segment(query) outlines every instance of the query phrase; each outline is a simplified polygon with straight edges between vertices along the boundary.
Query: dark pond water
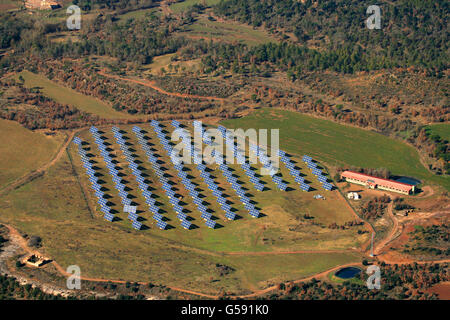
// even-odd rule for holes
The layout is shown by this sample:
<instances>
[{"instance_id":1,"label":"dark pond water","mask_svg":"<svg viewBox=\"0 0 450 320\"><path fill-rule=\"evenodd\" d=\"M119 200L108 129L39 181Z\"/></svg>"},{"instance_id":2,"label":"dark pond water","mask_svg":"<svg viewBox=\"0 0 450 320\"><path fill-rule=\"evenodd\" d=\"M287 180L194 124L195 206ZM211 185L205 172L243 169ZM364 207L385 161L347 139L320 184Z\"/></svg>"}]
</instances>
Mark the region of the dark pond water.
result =
<instances>
[{"instance_id":1,"label":"dark pond water","mask_svg":"<svg viewBox=\"0 0 450 320\"><path fill-rule=\"evenodd\" d=\"M361 269L354 267L348 267L338 270L335 275L340 278L344 279L348 279L353 278L353 277L361 272Z\"/></svg>"},{"instance_id":2,"label":"dark pond water","mask_svg":"<svg viewBox=\"0 0 450 320\"><path fill-rule=\"evenodd\" d=\"M396 179L395 180L395 181L412 185L416 185L421 183L421 181L414 178L408 177L400 177Z\"/></svg>"}]
</instances>

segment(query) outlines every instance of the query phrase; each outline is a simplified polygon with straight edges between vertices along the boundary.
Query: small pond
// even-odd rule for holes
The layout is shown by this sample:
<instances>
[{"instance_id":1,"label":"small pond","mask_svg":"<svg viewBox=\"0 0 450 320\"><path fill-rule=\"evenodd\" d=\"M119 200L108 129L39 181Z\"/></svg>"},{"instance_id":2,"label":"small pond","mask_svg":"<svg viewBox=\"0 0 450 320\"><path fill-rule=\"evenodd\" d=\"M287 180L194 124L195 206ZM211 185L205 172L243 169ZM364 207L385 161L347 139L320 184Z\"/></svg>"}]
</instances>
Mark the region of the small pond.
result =
<instances>
[{"instance_id":1,"label":"small pond","mask_svg":"<svg viewBox=\"0 0 450 320\"><path fill-rule=\"evenodd\" d=\"M395 181L412 185L417 185L421 183L421 181L411 177L407 177L403 176L404 177L399 177L395 179Z\"/></svg>"},{"instance_id":2,"label":"small pond","mask_svg":"<svg viewBox=\"0 0 450 320\"><path fill-rule=\"evenodd\" d=\"M335 273L336 276L343 279L349 279L354 277L361 272L361 269L360 269L356 267L347 267L342 269L341 269Z\"/></svg>"}]
</instances>

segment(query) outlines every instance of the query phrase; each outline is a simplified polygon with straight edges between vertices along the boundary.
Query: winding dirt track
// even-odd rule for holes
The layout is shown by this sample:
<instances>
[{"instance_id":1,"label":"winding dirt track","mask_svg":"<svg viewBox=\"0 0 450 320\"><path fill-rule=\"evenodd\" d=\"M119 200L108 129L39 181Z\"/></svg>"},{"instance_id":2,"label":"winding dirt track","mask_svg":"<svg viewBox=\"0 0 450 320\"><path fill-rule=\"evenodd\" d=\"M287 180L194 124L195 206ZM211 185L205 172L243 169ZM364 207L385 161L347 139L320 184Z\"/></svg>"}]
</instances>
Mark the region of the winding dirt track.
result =
<instances>
[{"instance_id":1,"label":"winding dirt track","mask_svg":"<svg viewBox=\"0 0 450 320\"><path fill-rule=\"evenodd\" d=\"M391 230L387 236L381 241L378 243L374 249L374 253L375 255L379 255L381 251L388 243L392 241L397 232L399 227L398 220L394 217L393 212L393 203L392 198L388 205L387 212L387 213L389 217L393 222L393 226Z\"/></svg>"},{"instance_id":2,"label":"winding dirt track","mask_svg":"<svg viewBox=\"0 0 450 320\"><path fill-rule=\"evenodd\" d=\"M144 80L140 80L122 77L105 73L103 69L97 72L100 75L110 78L118 80L131 82L137 84L149 87L165 95L182 98L189 99L196 99L214 101L224 101L227 99L217 97L209 96L205 96L186 94L179 93L173 92L169 92L157 86L154 81Z\"/></svg>"}]
</instances>

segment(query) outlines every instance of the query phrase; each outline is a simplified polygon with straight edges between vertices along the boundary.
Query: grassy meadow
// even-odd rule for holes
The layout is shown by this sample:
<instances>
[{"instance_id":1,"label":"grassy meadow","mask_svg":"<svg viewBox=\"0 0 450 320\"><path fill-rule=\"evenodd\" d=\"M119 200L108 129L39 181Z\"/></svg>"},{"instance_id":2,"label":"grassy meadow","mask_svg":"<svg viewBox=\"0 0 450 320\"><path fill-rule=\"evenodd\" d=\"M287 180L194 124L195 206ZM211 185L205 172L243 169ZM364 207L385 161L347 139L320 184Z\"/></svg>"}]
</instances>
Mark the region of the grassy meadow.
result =
<instances>
[{"instance_id":1,"label":"grassy meadow","mask_svg":"<svg viewBox=\"0 0 450 320\"><path fill-rule=\"evenodd\" d=\"M437 183L450 190L450 178L436 176L431 173L421 164L418 153L414 148L398 140L392 139L374 132L344 125L298 113L289 111L263 108L243 118L221 121L223 125L230 128L280 129L280 147L293 154L298 155L308 154L314 158L325 162L330 165L351 165L372 168L387 168L394 174L415 177L430 183Z\"/></svg>"},{"instance_id":2,"label":"grassy meadow","mask_svg":"<svg viewBox=\"0 0 450 320\"><path fill-rule=\"evenodd\" d=\"M64 138L64 134L58 134L54 136L46 136L41 132L33 132L23 127L16 122L0 119L0 134L3 138L0 143L0 189L15 180L32 171L37 169L44 164L49 161L56 152L58 147L62 142Z\"/></svg>"},{"instance_id":3,"label":"grassy meadow","mask_svg":"<svg viewBox=\"0 0 450 320\"><path fill-rule=\"evenodd\" d=\"M448 123L442 123L438 124L435 124L427 126L431 131L432 134L436 134L440 136L441 138L445 140L450 141L450 124Z\"/></svg>"},{"instance_id":4,"label":"grassy meadow","mask_svg":"<svg viewBox=\"0 0 450 320\"><path fill-rule=\"evenodd\" d=\"M24 71L16 75L16 79L21 75L25 81L25 86L30 88L35 87L39 87L44 95L62 104L72 105L82 111L94 114L106 119L129 119L140 118L129 114L116 111L109 105L99 99L79 93L71 88L66 87L48 79L45 76L27 71Z\"/></svg>"}]
</instances>

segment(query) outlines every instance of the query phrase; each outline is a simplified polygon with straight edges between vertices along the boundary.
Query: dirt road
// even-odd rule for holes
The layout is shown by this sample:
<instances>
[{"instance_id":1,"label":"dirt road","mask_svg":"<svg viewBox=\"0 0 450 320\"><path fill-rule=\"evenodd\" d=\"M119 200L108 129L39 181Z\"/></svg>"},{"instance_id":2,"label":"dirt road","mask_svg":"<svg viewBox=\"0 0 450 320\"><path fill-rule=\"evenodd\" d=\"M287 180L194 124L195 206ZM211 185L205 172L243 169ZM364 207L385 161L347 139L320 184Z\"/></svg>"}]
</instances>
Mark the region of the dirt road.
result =
<instances>
[{"instance_id":1,"label":"dirt road","mask_svg":"<svg viewBox=\"0 0 450 320\"><path fill-rule=\"evenodd\" d=\"M382 249L385 248L388 243L392 241L398 231L399 225L398 221L395 217L393 213L393 203L392 199L391 199L386 210L386 212L389 217L392 221L393 222L393 226L391 230L387 236L375 246L374 251L374 255L379 255Z\"/></svg>"}]
</instances>

